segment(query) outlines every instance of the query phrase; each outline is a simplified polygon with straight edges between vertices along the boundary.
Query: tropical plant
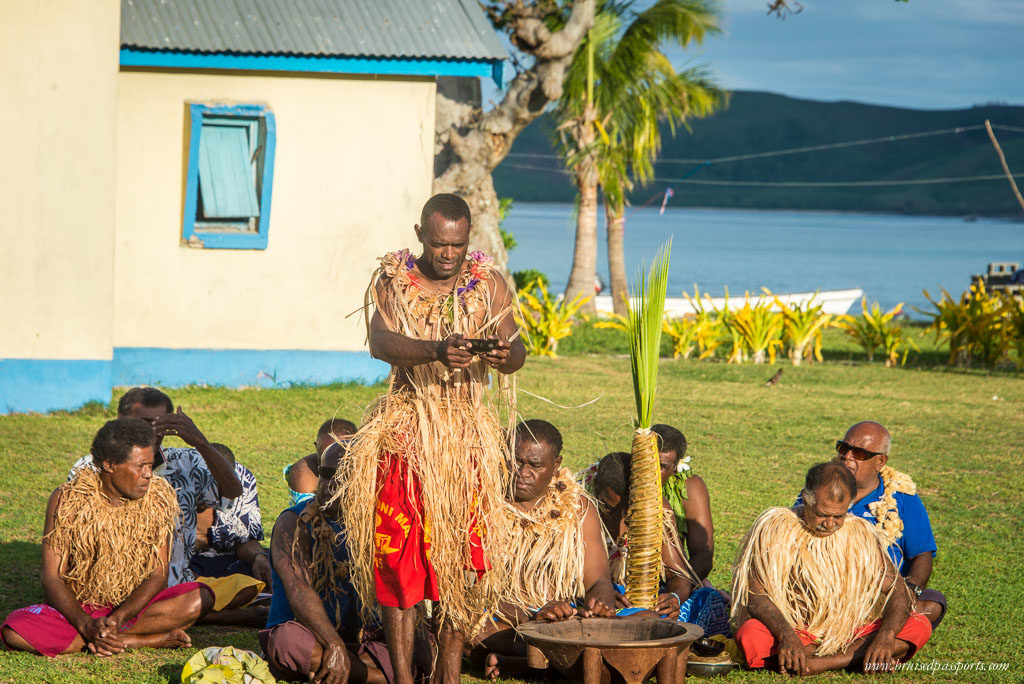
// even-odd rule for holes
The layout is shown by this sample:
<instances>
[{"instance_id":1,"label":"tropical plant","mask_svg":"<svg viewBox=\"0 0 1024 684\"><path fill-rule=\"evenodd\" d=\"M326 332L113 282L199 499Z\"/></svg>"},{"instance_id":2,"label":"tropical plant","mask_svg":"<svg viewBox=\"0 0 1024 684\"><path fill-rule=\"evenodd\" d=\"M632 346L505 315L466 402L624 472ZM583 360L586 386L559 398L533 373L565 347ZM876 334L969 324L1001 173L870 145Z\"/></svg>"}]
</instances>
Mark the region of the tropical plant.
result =
<instances>
[{"instance_id":1,"label":"tropical plant","mask_svg":"<svg viewBox=\"0 0 1024 684\"><path fill-rule=\"evenodd\" d=\"M701 300L701 296L698 286L694 282L694 292L693 297L685 289L682 293L694 310L696 332L695 337L699 353L699 359L705 359L714 356L716 349L724 343L725 339L722 335L722 322L714 308L708 309ZM705 293L705 297L709 296Z\"/></svg>"},{"instance_id":2,"label":"tropical plant","mask_svg":"<svg viewBox=\"0 0 1024 684\"><path fill-rule=\"evenodd\" d=\"M653 161L661 147L659 119L665 118L672 131L689 116L706 116L726 101L726 96L700 68L677 72L660 48L666 42L684 46L719 31L716 4L711 0L657 0L643 12L634 10L635 0L599 0L594 24L576 52L567 72L562 96L554 108L561 152L578 188L576 246L566 297L588 292L596 277L597 187L602 186L608 225L609 266L613 304L617 314L626 311L622 295L627 290L622 243L625 199L634 182L647 182L653 178Z\"/></svg>"},{"instance_id":3,"label":"tropical plant","mask_svg":"<svg viewBox=\"0 0 1024 684\"><path fill-rule=\"evenodd\" d=\"M782 342L788 346L789 357L794 366L800 366L803 359L822 361L821 350L822 333L832 321L832 314L824 313L822 303L814 304L815 296L808 300L802 305L798 303L787 305L766 288L761 288L767 295L772 297L782 316L783 322Z\"/></svg>"},{"instance_id":4,"label":"tropical plant","mask_svg":"<svg viewBox=\"0 0 1024 684\"><path fill-rule=\"evenodd\" d=\"M673 345L673 358L689 359L696 347L697 336L699 331L697 319L695 315L685 315L674 319L665 318L662 327L663 332L671 337Z\"/></svg>"},{"instance_id":5,"label":"tropical plant","mask_svg":"<svg viewBox=\"0 0 1024 684\"><path fill-rule=\"evenodd\" d=\"M716 311L720 325L731 345L727 359L727 363L740 363L750 358L757 364L764 363L766 356L774 365L777 351L781 346L782 315L773 310L772 303L759 296L752 306L750 296L746 291L743 307L730 308L728 288L726 288L725 299L722 309Z\"/></svg>"},{"instance_id":6,"label":"tropical plant","mask_svg":"<svg viewBox=\"0 0 1024 684\"><path fill-rule=\"evenodd\" d=\"M1009 294L1004 294L1004 305L1005 329L1011 345L1015 348L1017 356L1017 365L1024 367L1024 300Z\"/></svg>"},{"instance_id":7,"label":"tropical plant","mask_svg":"<svg viewBox=\"0 0 1024 684\"><path fill-rule=\"evenodd\" d=\"M539 281L546 287L550 286L549 280L546 274L536 269L531 268L513 272L512 276L518 291L530 285L533 281Z\"/></svg>"},{"instance_id":8,"label":"tropical plant","mask_svg":"<svg viewBox=\"0 0 1024 684\"><path fill-rule=\"evenodd\" d=\"M979 278L957 301L943 288L941 300L935 301L925 289L924 294L935 308L936 312L918 311L933 319L927 329L935 332L936 340L946 340L950 348L949 364L970 368L972 358L978 358L988 365L993 365L1005 357L1009 349L1011 342L1006 333L1003 319L1004 305L1002 298L990 295Z\"/></svg>"},{"instance_id":9,"label":"tropical plant","mask_svg":"<svg viewBox=\"0 0 1024 684\"><path fill-rule=\"evenodd\" d=\"M903 335L902 328L897 321L897 316L902 312L903 302L883 313L877 300L869 309L866 303L866 297L862 297L862 315L855 317L844 314L837 317L839 327L843 328L865 351L869 362L873 362L875 350L881 348L885 355L885 367L891 367L899 363L905 365L910 348L919 351L915 343ZM899 353L902 349L902 359Z\"/></svg>"},{"instance_id":10,"label":"tropical plant","mask_svg":"<svg viewBox=\"0 0 1024 684\"><path fill-rule=\"evenodd\" d=\"M558 341L571 335L575 317L586 298L578 296L568 303L564 298L554 300L550 297L546 285L539 278L518 291L520 305L517 319L523 331L524 345L530 355L557 357Z\"/></svg>"},{"instance_id":11,"label":"tropical plant","mask_svg":"<svg viewBox=\"0 0 1024 684\"><path fill-rule=\"evenodd\" d=\"M662 524L662 503L659 452L656 436L650 429L660 352L660 347L671 245L671 239L656 254L649 273L645 274L643 264L638 272L634 299L627 298L627 333L629 337L631 367L636 411L635 430L632 444L628 520L629 542L625 573L626 597L636 607L652 609L656 606L661 570Z\"/></svg>"}]
</instances>

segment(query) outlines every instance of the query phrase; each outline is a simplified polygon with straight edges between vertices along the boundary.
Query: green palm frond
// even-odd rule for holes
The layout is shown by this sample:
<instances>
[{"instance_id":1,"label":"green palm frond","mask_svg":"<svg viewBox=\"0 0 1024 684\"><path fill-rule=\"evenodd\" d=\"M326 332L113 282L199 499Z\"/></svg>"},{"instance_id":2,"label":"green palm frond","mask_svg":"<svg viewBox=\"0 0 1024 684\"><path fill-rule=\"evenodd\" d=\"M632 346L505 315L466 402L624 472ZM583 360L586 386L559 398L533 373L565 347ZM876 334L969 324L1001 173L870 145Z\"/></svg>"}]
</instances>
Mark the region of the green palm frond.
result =
<instances>
[{"instance_id":1,"label":"green palm frond","mask_svg":"<svg viewBox=\"0 0 1024 684\"><path fill-rule=\"evenodd\" d=\"M650 429L654 396L656 385L669 265L672 242L670 238L656 254L649 271L645 273L645 264L641 263L633 289L633 295L627 302L627 331L630 341L630 356L636 408L636 428Z\"/></svg>"}]
</instances>

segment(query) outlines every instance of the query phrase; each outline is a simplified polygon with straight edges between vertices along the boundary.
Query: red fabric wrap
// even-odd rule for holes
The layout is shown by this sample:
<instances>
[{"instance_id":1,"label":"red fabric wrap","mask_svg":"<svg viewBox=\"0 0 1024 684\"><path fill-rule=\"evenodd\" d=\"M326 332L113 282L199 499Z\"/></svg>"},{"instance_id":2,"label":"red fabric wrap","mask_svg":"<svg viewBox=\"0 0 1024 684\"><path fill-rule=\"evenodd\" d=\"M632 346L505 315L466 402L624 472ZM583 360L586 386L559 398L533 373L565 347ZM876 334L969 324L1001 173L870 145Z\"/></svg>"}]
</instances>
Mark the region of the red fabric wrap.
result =
<instances>
[{"instance_id":1,"label":"red fabric wrap","mask_svg":"<svg viewBox=\"0 0 1024 684\"><path fill-rule=\"evenodd\" d=\"M54 657L65 652L79 633L58 610L47 604L37 604L18 609L9 614L2 625L10 628L17 633L40 654L49 657ZM189 582L166 588L153 597L135 617L124 622L121 628L122 632L130 628L145 612L149 607L158 602L174 598L206 586L196 582ZM89 616L95 619L107 616L113 612L113 607L82 603L81 607Z\"/></svg>"},{"instance_id":2,"label":"red fabric wrap","mask_svg":"<svg viewBox=\"0 0 1024 684\"><path fill-rule=\"evenodd\" d=\"M375 540L374 567L377 602L382 606L406 609L425 599L437 601L439 597L437 579L430 558L430 542L429 523L425 521L422 508L422 487L420 481L410 469L406 460L393 454L383 454L378 464L377 486L379 491L375 519ZM466 567L481 576L489 567L483 551L482 532L475 509L470 519Z\"/></svg>"},{"instance_id":3,"label":"red fabric wrap","mask_svg":"<svg viewBox=\"0 0 1024 684\"><path fill-rule=\"evenodd\" d=\"M735 638L750 668L762 668L765 664L765 659L776 654L775 638L764 624L758 620L750 618L737 631ZM911 648L899 662L906 662L927 642L931 634L931 626L925 615L913 612L895 638L908 642ZM864 626L857 631L855 639L877 632L882 620L877 620ZM805 646L817 642L818 638L807 632L799 629L795 632Z\"/></svg>"}]
</instances>

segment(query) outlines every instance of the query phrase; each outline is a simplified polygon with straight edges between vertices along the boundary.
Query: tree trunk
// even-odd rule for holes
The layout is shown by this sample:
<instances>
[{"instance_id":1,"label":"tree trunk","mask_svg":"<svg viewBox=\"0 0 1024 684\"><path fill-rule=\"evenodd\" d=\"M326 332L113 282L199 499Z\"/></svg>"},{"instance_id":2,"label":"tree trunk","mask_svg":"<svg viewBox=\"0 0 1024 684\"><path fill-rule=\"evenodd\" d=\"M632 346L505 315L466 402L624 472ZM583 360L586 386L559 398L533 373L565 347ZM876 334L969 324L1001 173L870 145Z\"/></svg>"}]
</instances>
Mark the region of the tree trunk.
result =
<instances>
[{"instance_id":1,"label":"tree trunk","mask_svg":"<svg viewBox=\"0 0 1024 684\"><path fill-rule=\"evenodd\" d=\"M591 298L581 307L580 311L590 314L597 312L594 300L596 275L597 231L597 176L592 159L585 159L578 164L576 171L576 182L579 194L579 200L573 264L564 297L567 302L571 302L579 295Z\"/></svg>"},{"instance_id":2,"label":"tree trunk","mask_svg":"<svg viewBox=\"0 0 1024 684\"><path fill-rule=\"evenodd\" d=\"M628 286L624 260L624 228L625 222L624 211L615 209L605 202L608 260L611 294L613 302L613 309L616 314L626 315L626 299L628 295Z\"/></svg>"},{"instance_id":3,"label":"tree trunk","mask_svg":"<svg viewBox=\"0 0 1024 684\"><path fill-rule=\"evenodd\" d=\"M596 0L575 0L568 20L560 31L552 32L547 28L547 6L543 3L508 2L513 19L503 26L511 41L521 52L534 57L533 65L519 72L509 85L500 103L486 113L482 112L479 82L474 78L438 77L437 82L435 137L434 192L452 192L465 198L472 212L471 248L482 249L492 255L503 272L507 273L507 256L499 230L498 203L490 172L506 157L516 136L530 123L542 114L550 103L561 97L565 72L576 49L593 23Z\"/></svg>"}]
</instances>

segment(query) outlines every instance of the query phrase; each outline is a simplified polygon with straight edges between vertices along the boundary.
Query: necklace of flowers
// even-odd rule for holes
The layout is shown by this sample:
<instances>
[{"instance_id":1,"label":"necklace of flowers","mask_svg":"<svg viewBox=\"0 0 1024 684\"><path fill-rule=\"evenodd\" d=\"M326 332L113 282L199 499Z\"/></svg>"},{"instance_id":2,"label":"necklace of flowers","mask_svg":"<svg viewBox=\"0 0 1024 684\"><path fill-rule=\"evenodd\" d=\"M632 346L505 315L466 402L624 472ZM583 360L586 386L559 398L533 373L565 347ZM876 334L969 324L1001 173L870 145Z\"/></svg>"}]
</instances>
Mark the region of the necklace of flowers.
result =
<instances>
[{"instance_id":1,"label":"necklace of flowers","mask_svg":"<svg viewBox=\"0 0 1024 684\"><path fill-rule=\"evenodd\" d=\"M869 510L876 519L876 524L890 545L895 543L903 534L904 525L899 515L898 508L894 495L897 492L909 495L916 495L916 486L909 476L885 465L880 472L884 487L883 495L881 499L868 505Z\"/></svg>"}]
</instances>

